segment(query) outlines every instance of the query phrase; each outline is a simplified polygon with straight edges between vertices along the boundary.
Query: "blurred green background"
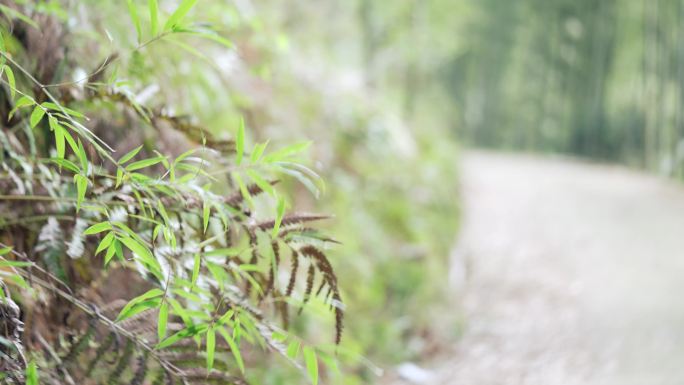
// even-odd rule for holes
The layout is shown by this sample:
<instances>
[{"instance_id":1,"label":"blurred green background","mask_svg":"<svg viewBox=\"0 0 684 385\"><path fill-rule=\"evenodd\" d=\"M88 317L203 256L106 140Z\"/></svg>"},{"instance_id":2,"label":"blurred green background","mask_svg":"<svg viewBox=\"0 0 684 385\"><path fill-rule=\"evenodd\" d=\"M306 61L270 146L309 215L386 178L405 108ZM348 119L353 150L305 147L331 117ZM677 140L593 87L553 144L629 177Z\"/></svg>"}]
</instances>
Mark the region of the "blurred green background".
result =
<instances>
[{"instance_id":1,"label":"blurred green background","mask_svg":"<svg viewBox=\"0 0 684 385\"><path fill-rule=\"evenodd\" d=\"M171 106L176 113L196 115L217 136L232 137L241 116L245 118L249 143L268 140L278 144L312 139L311 166L323 176L327 186L317 199L292 182L300 208L336 214L326 227L341 243L332 253L347 305L346 332L340 355L349 375L335 377L344 384L366 383L377 377L378 369L430 353L430 345L441 338L434 326L450 300L446 292L448 259L459 225L458 171L458 144L529 151L566 153L619 162L681 177L684 159L684 115L679 107L684 97L684 4L675 0L618 1L614 0L402 0L248 1L200 1L193 10L193 19L209 22L234 45L229 49L205 39L171 36L146 47L144 56L131 49L137 45L125 7L117 2L84 0L70 6L90 10L69 22L77 40L71 45L91 67L113 50L122 56L122 70L134 75L124 86L154 106L155 101ZM287 375L265 370L263 383L281 383ZM64 11L57 1L41 2L41 6L57 14ZM458 322L448 321L447 337L458 334ZM174 9L174 1L159 1L163 13ZM100 40L99 46L78 42L79 35L84 41Z\"/></svg>"}]
</instances>

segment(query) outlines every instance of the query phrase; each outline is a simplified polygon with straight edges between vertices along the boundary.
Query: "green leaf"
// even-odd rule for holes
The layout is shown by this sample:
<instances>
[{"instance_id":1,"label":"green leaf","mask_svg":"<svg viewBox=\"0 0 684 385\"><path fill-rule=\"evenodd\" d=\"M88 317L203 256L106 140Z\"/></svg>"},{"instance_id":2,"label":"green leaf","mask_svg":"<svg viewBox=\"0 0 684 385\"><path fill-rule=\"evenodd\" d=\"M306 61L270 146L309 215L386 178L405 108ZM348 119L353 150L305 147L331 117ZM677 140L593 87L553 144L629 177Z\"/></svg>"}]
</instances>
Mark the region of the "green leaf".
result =
<instances>
[{"instance_id":1,"label":"green leaf","mask_svg":"<svg viewBox=\"0 0 684 385\"><path fill-rule=\"evenodd\" d=\"M311 141L305 141L307 142L296 143L292 145L288 146L269 154L264 157L264 162L269 163L284 160L290 157L298 154L302 152L308 148L312 143Z\"/></svg>"},{"instance_id":2,"label":"green leaf","mask_svg":"<svg viewBox=\"0 0 684 385\"><path fill-rule=\"evenodd\" d=\"M183 18L190 10L195 4L198 0L183 0L179 6L169 18L165 24L164 29L167 31L173 29Z\"/></svg>"},{"instance_id":3,"label":"green leaf","mask_svg":"<svg viewBox=\"0 0 684 385\"><path fill-rule=\"evenodd\" d=\"M245 200L246 201L247 201L250 206L253 206L253 201L248 189L247 188L241 177L238 173L233 173L233 177L238 185L242 195Z\"/></svg>"},{"instance_id":4,"label":"green leaf","mask_svg":"<svg viewBox=\"0 0 684 385\"><path fill-rule=\"evenodd\" d=\"M276 237L278 233L280 225L281 225L285 210L285 201L283 197L279 197L276 215L276 216L273 229L272 232L272 237Z\"/></svg>"},{"instance_id":5,"label":"green leaf","mask_svg":"<svg viewBox=\"0 0 684 385\"><path fill-rule=\"evenodd\" d=\"M74 177L76 183L77 191L77 211L79 211L82 203L85 199L85 195L87 190L88 180L86 177L80 174L76 174Z\"/></svg>"},{"instance_id":6,"label":"green leaf","mask_svg":"<svg viewBox=\"0 0 684 385\"><path fill-rule=\"evenodd\" d=\"M45 109L41 106L36 106L30 116L30 124L31 128L35 128L36 125L41 121L45 114Z\"/></svg>"},{"instance_id":7,"label":"green leaf","mask_svg":"<svg viewBox=\"0 0 684 385\"><path fill-rule=\"evenodd\" d=\"M267 141L265 142L256 144L254 147L253 152L252 150L250 161L253 163L257 163L260 159L263 154L264 151L269 142Z\"/></svg>"},{"instance_id":8,"label":"green leaf","mask_svg":"<svg viewBox=\"0 0 684 385\"><path fill-rule=\"evenodd\" d=\"M112 225L109 221L105 221L103 222L97 223L91 226L85 230L83 234L86 235L90 235L99 233L107 230L111 230L112 229Z\"/></svg>"},{"instance_id":9,"label":"green leaf","mask_svg":"<svg viewBox=\"0 0 684 385\"><path fill-rule=\"evenodd\" d=\"M0 276L6 276L8 280L12 281L13 282L20 287L26 289L30 289L30 287L28 284L20 275L16 274L12 274L6 271L0 270Z\"/></svg>"},{"instance_id":10,"label":"green leaf","mask_svg":"<svg viewBox=\"0 0 684 385\"><path fill-rule=\"evenodd\" d=\"M116 179L115 188L118 188L121 184L123 181L124 174L124 170L123 169L119 167L117 170Z\"/></svg>"},{"instance_id":11,"label":"green leaf","mask_svg":"<svg viewBox=\"0 0 684 385\"><path fill-rule=\"evenodd\" d=\"M207 364L207 370L210 371L212 370L214 362L215 344L215 333L214 329L210 327L207 331L206 340L206 350L207 358L206 356Z\"/></svg>"},{"instance_id":12,"label":"green leaf","mask_svg":"<svg viewBox=\"0 0 684 385\"><path fill-rule=\"evenodd\" d=\"M310 347L304 347L303 352L306 367L313 385L318 385L318 364L316 354L314 350Z\"/></svg>"},{"instance_id":13,"label":"green leaf","mask_svg":"<svg viewBox=\"0 0 684 385\"><path fill-rule=\"evenodd\" d=\"M168 302L164 301L161 305L159 309L158 320L158 340L161 342L166 335L168 316Z\"/></svg>"},{"instance_id":14,"label":"green leaf","mask_svg":"<svg viewBox=\"0 0 684 385\"><path fill-rule=\"evenodd\" d=\"M203 232L206 233L208 226L210 217L211 209L210 205L207 201L206 198L203 202Z\"/></svg>"},{"instance_id":15,"label":"green leaf","mask_svg":"<svg viewBox=\"0 0 684 385\"><path fill-rule=\"evenodd\" d=\"M198 280L201 264L201 262L200 253L196 253L194 256L194 261L191 282L193 286L196 284L197 278Z\"/></svg>"},{"instance_id":16,"label":"green leaf","mask_svg":"<svg viewBox=\"0 0 684 385\"><path fill-rule=\"evenodd\" d=\"M97 255L104 250L109 248L114 240L115 234L114 232L109 232L101 241L98 246L96 250L95 255Z\"/></svg>"},{"instance_id":17,"label":"green leaf","mask_svg":"<svg viewBox=\"0 0 684 385\"><path fill-rule=\"evenodd\" d=\"M15 78L14 74L12 70L8 65L4 65L4 72L6 75L10 89L11 97L11 99L14 99L16 95L16 85Z\"/></svg>"},{"instance_id":18,"label":"green leaf","mask_svg":"<svg viewBox=\"0 0 684 385\"><path fill-rule=\"evenodd\" d=\"M163 296L164 292L158 288L154 288L141 295L134 298L125 305L120 312L115 321L118 322L130 317L131 310L138 304L151 299Z\"/></svg>"},{"instance_id":19,"label":"green leaf","mask_svg":"<svg viewBox=\"0 0 684 385\"><path fill-rule=\"evenodd\" d=\"M245 131L244 124L244 120L245 119L241 118L239 127L237 132L236 139L236 165L240 165L243 157L244 149L244 129Z\"/></svg>"},{"instance_id":20,"label":"green leaf","mask_svg":"<svg viewBox=\"0 0 684 385\"><path fill-rule=\"evenodd\" d=\"M74 117L83 118L84 116L83 114L79 112L56 104L51 102L45 102L41 105L51 110L58 112L65 112L69 115Z\"/></svg>"},{"instance_id":21,"label":"green leaf","mask_svg":"<svg viewBox=\"0 0 684 385\"><path fill-rule=\"evenodd\" d=\"M84 147L80 139L78 139L78 143L77 150L75 151L77 155L83 171L85 175L86 174L88 170L88 162Z\"/></svg>"},{"instance_id":22,"label":"green leaf","mask_svg":"<svg viewBox=\"0 0 684 385\"><path fill-rule=\"evenodd\" d=\"M31 26L36 29L40 30L38 24L29 17L18 11L3 4L0 4L0 11L8 16L8 20L13 20L11 19L16 18Z\"/></svg>"},{"instance_id":23,"label":"green leaf","mask_svg":"<svg viewBox=\"0 0 684 385\"><path fill-rule=\"evenodd\" d=\"M194 336L199 334L207 330L208 326L206 325L191 325L187 327L174 334L157 344L156 349L162 349L166 347L170 346L184 338Z\"/></svg>"},{"instance_id":24,"label":"green leaf","mask_svg":"<svg viewBox=\"0 0 684 385\"><path fill-rule=\"evenodd\" d=\"M104 261L106 267L116 252L117 250L117 246L115 245L120 244L116 239L115 239L109 247L105 256Z\"/></svg>"},{"instance_id":25,"label":"green leaf","mask_svg":"<svg viewBox=\"0 0 684 385\"><path fill-rule=\"evenodd\" d=\"M300 348L301 343L298 341L293 341L288 344L287 351L286 353L288 358L294 360L297 358Z\"/></svg>"},{"instance_id":26,"label":"green leaf","mask_svg":"<svg viewBox=\"0 0 684 385\"><path fill-rule=\"evenodd\" d=\"M26 381L26 385L39 385L37 367L35 361L32 360L27 366L25 372Z\"/></svg>"},{"instance_id":27,"label":"green leaf","mask_svg":"<svg viewBox=\"0 0 684 385\"><path fill-rule=\"evenodd\" d=\"M149 250L148 248L131 237L122 237L118 239L130 250L139 257L143 264L148 265L154 275L161 280L163 280L163 277L161 273L161 267L159 263Z\"/></svg>"},{"instance_id":28,"label":"green leaf","mask_svg":"<svg viewBox=\"0 0 684 385\"><path fill-rule=\"evenodd\" d=\"M60 159L64 159L65 155L65 142L64 129L59 123L57 119L49 115L48 119L50 128L54 131L55 141L55 145L57 153L57 157Z\"/></svg>"},{"instance_id":29,"label":"green leaf","mask_svg":"<svg viewBox=\"0 0 684 385\"><path fill-rule=\"evenodd\" d=\"M134 157L143 147L143 145L140 145L140 146L134 149L127 153L118 160L119 163L122 164L126 163L128 161Z\"/></svg>"},{"instance_id":30,"label":"green leaf","mask_svg":"<svg viewBox=\"0 0 684 385\"><path fill-rule=\"evenodd\" d=\"M274 197L276 196L276 192L272 185L253 170L248 169L246 172L247 174L261 190L265 192Z\"/></svg>"},{"instance_id":31,"label":"green leaf","mask_svg":"<svg viewBox=\"0 0 684 385\"><path fill-rule=\"evenodd\" d=\"M237 364L241 371L244 375L245 370L244 363L241 354L240 350L234 338L228 332L224 327L220 327L217 329L224 339L229 346L232 353Z\"/></svg>"},{"instance_id":32,"label":"green leaf","mask_svg":"<svg viewBox=\"0 0 684 385\"><path fill-rule=\"evenodd\" d=\"M127 171L133 171L144 168L160 163L165 158L161 157L154 157L156 158L151 158L142 160L129 164L126 168Z\"/></svg>"},{"instance_id":33,"label":"green leaf","mask_svg":"<svg viewBox=\"0 0 684 385\"><path fill-rule=\"evenodd\" d=\"M158 5L157 0L148 0L148 5L150 17L151 25L151 34L154 38L157 35L158 31Z\"/></svg>"},{"instance_id":34,"label":"green leaf","mask_svg":"<svg viewBox=\"0 0 684 385\"><path fill-rule=\"evenodd\" d=\"M65 168L75 173L79 173L80 171L78 167L72 162L66 159L51 158L50 161L56 164L60 167Z\"/></svg>"},{"instance_id":35,"label":"green leaf","mask_svg":"<svg viewBox=\"0 0 684 385\"><path fill-rule=\"evenodd\" d=\"M27 106L33 105L36 104L34 100L27 96L22 96L15 104L14 108L10 111L8 118L8 120L11 119L15 112L20 108Z\"/></svg>"},{"instance_id":36,"label":"green leaf","mask_svg":"<svg viewBox=\"0 0 684 385\"><path fill-rule=\"evenodd\" d=\"M35 265L32 262L16 261L0 260L0 268L3 267L26 267Z\"/></svg>"},{"instance_id":37,"label":"green leaf","mask_svg":"<svg viewBox=\"0 0 684 385\"><path fill-rule=\"evenodd\" d=\"M2 247L4 248L0 248L0 256L9 253L12 249L12 247Z\"/></svg>"},{"instance_id":38,"label":"green leaf","mask_svg":"<svg viewBox=\"0 0 684 385\"><path fill-rule=\"evenodd\" d=\"M128 9L131 19L132 20L136 30L138 40L139 44L142 40L141 25L139 17L138 18L137 8L133 1L134 0L127 0Z\"/></svg>"}]
</instances>

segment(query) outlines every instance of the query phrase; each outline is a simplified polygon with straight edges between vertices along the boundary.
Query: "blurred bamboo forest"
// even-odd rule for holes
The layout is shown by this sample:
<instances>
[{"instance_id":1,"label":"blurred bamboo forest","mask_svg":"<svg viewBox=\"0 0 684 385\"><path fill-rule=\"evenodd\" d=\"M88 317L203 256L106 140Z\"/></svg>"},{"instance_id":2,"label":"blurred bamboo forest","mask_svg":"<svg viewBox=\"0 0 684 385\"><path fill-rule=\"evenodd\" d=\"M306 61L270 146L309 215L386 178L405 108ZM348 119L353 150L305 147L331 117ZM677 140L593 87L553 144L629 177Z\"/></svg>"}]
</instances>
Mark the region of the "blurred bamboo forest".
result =
<instances>
[{"instance_id":1,"label":"blurred bamboo forest","mask_svg":"<svg viewBox=\"0 0 684 385\"><path fill-rule=\"evenodd\" d=\"M684 117L681 107L684 97L684 4L676 0L646 0L642 1L540 0L510 1L483 0L473 2L455 35L459 46L446 71L450 90L459 107L454 125L470 142L485 146L568 153L622 162L681 177L684 158Z\"/></svg>"}]
</instances>

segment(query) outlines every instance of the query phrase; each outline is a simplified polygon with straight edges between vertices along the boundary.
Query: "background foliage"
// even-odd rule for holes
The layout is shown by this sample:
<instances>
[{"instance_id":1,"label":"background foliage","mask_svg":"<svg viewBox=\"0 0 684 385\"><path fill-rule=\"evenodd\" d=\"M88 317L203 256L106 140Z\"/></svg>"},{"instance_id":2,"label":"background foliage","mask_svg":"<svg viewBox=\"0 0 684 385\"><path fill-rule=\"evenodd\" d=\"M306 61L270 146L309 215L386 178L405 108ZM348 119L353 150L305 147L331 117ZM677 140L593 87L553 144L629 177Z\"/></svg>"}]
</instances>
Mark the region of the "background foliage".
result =
<instances>
[{"instance_id":1,"label":"background foliage","mask_svg":"<svg viewBox=\"0 0 684 385\"><path fill-rule=\"evenodd\" d=\"M83 139L86 162L67 145L61 162L60 140L43 120L33 137L41 146L35 155L56 157L48 175L82 175L80 184L87 184L85 196L69 178L50 197L73 197L58 217L48 213L27 228L33 235L14 257L21 259L41 250L34 240L42 237L59 248L54 272L47 261L36 263L56 275L65 266L78 287L103 286L105 292L127 301L148 289L153 292L126 309L152 310L152 330L160 328L159 313L167 312L187 326L181 337L201 336L198 367L211 366L222 342L200 313L224 314L211 322L228 322L233 334L244 327L256 347L261 339L275 353L284 338L283 356L295 357L313 382L321 375L328 383L366 383L374 379L379 367L428 351L433 340L426 301L440 295L446 280L444 265L457 225L455 146L444 122L450 115L448 100L438 77L453 48L448 33L449 2L404 0L385 4L368 1L287 2L151 1L108 2L90 1L28 1L4 5L5 25L5 51L38 76L39 85L19 73L16 90L30 89L38 103L47 83L60 97L59 103L91 118L82 124L116 149L115 159L143 144L132 162L143 161L119 176L79 129L65 131ZM112 230L106 225L93 229L104 218L75 208L86 203L112 205L96 190L99 176L136 191L136 183L149 183L159 189L158 177L167 178L174 162L185 163L181 185L171 185L168 201L129 192L132 206L149 206L149 216L162 225L116 230L111 239L135 239L144 228L171 243L179 223L187 223L179 237L199 246L206 255L204 227L218 231L228 215L239 239L218 240L213 257L240 258L243 272L257 282L232 281L198 260L196 252L180 252L177 283L197 298L183 298L183 304L201 307L189 315L193 323L153 288L159 284L164 294L163 273L143 262L142 281L133 285L129 274L98 279L99 263L91 264L97 243L87 243L78 259L65 256L66 238L78 228L55 224L48 218L87 217L78 231L105 238ZM335 273L317 262L318 276L345 301L346 323L342 343L335 347L341 313L339 298L326 297L336 315L330 316L323 301L314 301L288 325L281 323L283 307L266 307L267 320L246 311L244 320L227 313L215 290L194 283L206 279L212 287L234 284L259 308L269 304L250 285L268 289L280 277L281 291L288 291L287 274L272 274L277 248L264 247L263 236L283 235L283 245L321 262L320 249L330 256ZM221 353L229 375L239 374L243 359L247 379L259 383L300 383L296 365L274 365L272 359L247 343L240 348L242 357ZM73 359L88 347L95 352L109 343L99 327L91 330L83 318L60 331L51 330L57 357ZM109 376L115 382L124 369L134 378L140 365L128 360L139 353L124 343L119 348ZM337 214L322 226L341 244L328 251L332 239L300 223L319 218L300 213L313 211ZM286 300L295 310L313 289L303 275L294 296ZM186 205L179 213L195 217L184 221L164 218L180 194ZM294 140L312 140L309 168L298 154L306 145L284 146ZM258 267L231 242L260 250ZM26 105L13 132L31 125L31 110ZM141 250L131 242L132 255L158 257L159 249ZM49 372L50 356L36 359L46 376L65 376ZM150 169L135 181L125 176L139 166ZM3 215L3 230L11 234L18 226ZM231 175L225 181L215 182L203 172ZM17 33L16 25L23 23L33 39ZM47 349L31 341L27 346L36 353ZM299 208L300 214L284 215L286 206ZM335 374L334 355L341 361L342 374ZM21 167L11 162L4 167L10 174ZM34 302L16 297L24 309ZM281 179L274 192L267 181ZM293 334L283 334L283 326L290 326ZM14 88L6 76L5 91ZM117 253L115 241L105 247ZM276 305L282 298L271 289ZM291 252L282 259L298 260ZM5 212L18 212L7 203ZM136 243L154 245L148 238ZM243 170L240 159L251 167Z\"/></svg>"},{"instance_id":2,"label":"background foliage","mask_svg":"<svg viewBox=\"0 0 684 385\"><path fill-rule=\"evenodd\" d=\"M459 111L454 124L471 143L488 146L569 153L603 159L616 160L668 174L681 176L682 164L682 39L684 6L677 0L618 1L530 0L512 2L488 0L467 2L469 11L452 22L460 37L458 46L445 75Z\"/></svg>"}]
</instances>

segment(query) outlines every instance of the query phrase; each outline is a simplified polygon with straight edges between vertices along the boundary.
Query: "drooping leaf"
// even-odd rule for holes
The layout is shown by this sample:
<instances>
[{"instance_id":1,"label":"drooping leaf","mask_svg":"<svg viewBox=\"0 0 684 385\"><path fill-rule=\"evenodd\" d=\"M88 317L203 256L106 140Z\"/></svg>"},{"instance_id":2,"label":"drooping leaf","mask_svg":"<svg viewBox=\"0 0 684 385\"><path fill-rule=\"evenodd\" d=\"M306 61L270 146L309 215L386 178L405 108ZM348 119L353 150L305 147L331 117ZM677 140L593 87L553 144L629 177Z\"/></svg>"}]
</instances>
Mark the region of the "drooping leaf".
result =
<instances>
[{"instance_id":1,"label":"drooping leaf","mask_svg":"<svg viewBox=\"0 0 684 385\"><path fill-rule=\"evenodd\" d=\"M79 210L82 204L85 199L85 195L87 190L88 180L86 177L80 174L76 174L74 177L77 189L77 211Z\"/></svg>"},{"instance_id":2,"label":"drooping leaf","mask_svg":"<svg viewBox=\"0 0 684 385\"><path fill-rule=\"evenodd\" d=\"M120 312L116 319L117 322L125 319L131 317L130 310L136 305L150 299L161 297L164 293L163 291L157 288L154 288L134 298L125 305Z\"/></svg>"},{"instance_id":3,"label":"drooping leaf","mask_svg":"<svg viewBox=\"0 0 684 385\"><path fill-rule=\"evenodd\" d=\"M141 262L149 267L151 272L155 275L158 279L163 280L163 276L161 274L161 267L159 263L147 247L140 243L132 237L122 237L118 239L130 250L139 257Z\"/></svg>"},{"instance_id":4,"label":"drooping leaf","mask_svg":"<svg viewBox=\"0 0 684 385\"><path fill-rule=\"evenodd\" d=\"M236 165L240 165L242 161L244 150L244 134L245 136L244 120L245 119L241 118L239 127L236 136L235 144L236 146Z\"/></svg>"},{"instance_id":5,"label":"drooping leaf","mask_svg":"<svg viewBox=\"0 0 684 385\"><path fill-rule=\"evenodd\" d=\"M283 197L279 197L276 215L276 216L273 229L272 232L272 237L276 237L278 233L282 220L284 216L285 208L285 201Z\"/></svg>"},{"instance_id":6,"label":"drooping leaf","mask_svg":"<svg viewBox=\"0 0 684 385\"><path fill-rule=\"evenodd\" d=\"M315 351L310 347L306 346L303 350L303 354L306 368L310 378L313 385L318 385L318 363Z\"/></svg>"},{"instance_id":7,"label":"drooping leaf","mask_svg":"<svg viewBox=\"0 0 684 385\"><path fill-rule=\"evenodd\" d=\"M57 153L57 157L62 160L65 156L65 141L64 128L58 123L57 119L50 115L48 119L50 128L54 131L55 143Z\"/></svg>"},{"instance_id":8,"label":"drooping leaf","mask_svg":"<svg viewBox=\"0 0 684 385\"><path fill-rule=\"evenodd\" d=\"M288 345L286 353L288 358L294 360L297 358L300 348L300 342L295 340L296 341L291 341Z\"/></svg>"},{"instance_id":9,"label":"drooping leaf","mask_svg":"<svg viewBox=\"0 0 684 385\"><path fill-rule=\"evenodd\" d=\"M26 380L26 385L38 385L39 383L39 379L36 364L34 360L30 361L26 368L25 374Z\"/></svg>"},{"instance_id":10,"label":"drooping leaf","mask_svg":"<svg viewBox=\"0 0 684 385\"><path fill-rule=\"evenodd\" d=\"M215 330L211 327L207 330L206 341L206 352L207 370L210 371L212 370L214 362L215 344L216 343L215 338Z\"/></svg>"},{"instance_id":11,"label":"drooping leaf","mask_svg":"<svg viewBox=\"0 0 684 385\"><path fill-rule=\"evenodd\" d=\"M45 114L45 109L41 106L36 106L30 116L29 120L31 128L35 128L35 127L42 119Z\"/></svg>"},{"instance_id":12,"label":"drooping leaf","mask_svg":"<svg viewBox=\"0 0 684 385\"><path fill-rule=\"evenodd\" d=\"M136 5L134 4L133 0L127 0L127 3L129 14L136 30L138 42L140 43L142 40L141 24L140 21L138 14Z\"/></svg>"},{"instance_id":13,"label":"drooping leaf","mask_svg":"<svg viewBox=\"0 0 684 385\"><path fill-rule=\"evenodd\" d=\"M157 0L148 0L148 5L150 17L150 22L151 34L153 37L157 35L158 31L158 5Z\"/></svg>"},{"instance_id":14,"label":"drooping leaf","mask_svg":"<svg viewBox=\"0 0 684 385\"><path fill-rule=\"evenodd\" d=\"M14 74L12 70L8 65L4 65L4 74L6 75L7 79L10 89L10 95L12 99L14 99L16 95L16 87L15 78Z\"/></svg>"},{"instance_id":15,"label":"drooping leaf","mask_svg":"<svg viewBox=\"0 0 684 385\"><path fill-rule=\"evenodd\" d=\"M210 217L211 209L209 202L208 203L206 199L203 202L203 232L206 233L208 226Z\"/></svg>"},{"instance_id":16,"label":"drooping leaf","mask_svg":"<svg viewBox=\"0 0 684 385\"><path fill-rule=\"evenodd\" d=\"M168 316L168 301L163 301L159 309L158 320L158 340L161 342L166 335Z\"/></svg>"},{"instance_id":17,"label":"drooping leaf","mask_svg":"<svg viewBox=\"0 0 684 385\"><path fill-rule=\"evenodd\" d=\"M201 260L200 253L196 253L194 256L193 270L192 273L191 281L193 286L195 285L199 276L200 269L201 265Z\"/></svg>"},{"instance_id":18,"label":"drooping leaf","mask_svg":"<svg viewBox=\"0 0 684 385\"><path fill-rule=\"evenodd\" d=\"M235 337L230 335L224 326L217 329L224 339L229 346L235 360L242 373L246 372L245 371L244 363L241 354L240 350L235 340Z\"/></svg>"}]
</instances>

